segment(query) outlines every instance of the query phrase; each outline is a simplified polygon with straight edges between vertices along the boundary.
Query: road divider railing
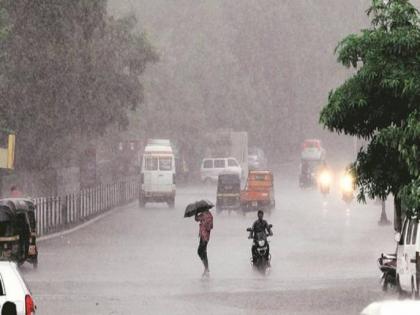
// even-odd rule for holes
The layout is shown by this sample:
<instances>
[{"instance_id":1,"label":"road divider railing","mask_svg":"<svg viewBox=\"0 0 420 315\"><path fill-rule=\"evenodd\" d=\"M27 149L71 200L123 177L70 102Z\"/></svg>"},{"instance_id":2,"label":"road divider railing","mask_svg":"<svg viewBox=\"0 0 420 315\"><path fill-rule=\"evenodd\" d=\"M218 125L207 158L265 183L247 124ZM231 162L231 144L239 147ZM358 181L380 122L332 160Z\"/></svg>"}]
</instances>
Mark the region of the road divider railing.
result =
<instances>
[{"instance_id":1,"label":"road divider railing","mask_svg":"<svg viewBox=\"0 0 420 315\"><path fill-rule=\"evenodd\" d=\"M139 187L139 181L134 179L111 184L100 185L90 188L84 189L77 193L60 196L33 199L36 205L37 235L42 236L67 230L92 219L99 215L119 206L130 203L138 197Z\"/></svg>"}]
</instances>

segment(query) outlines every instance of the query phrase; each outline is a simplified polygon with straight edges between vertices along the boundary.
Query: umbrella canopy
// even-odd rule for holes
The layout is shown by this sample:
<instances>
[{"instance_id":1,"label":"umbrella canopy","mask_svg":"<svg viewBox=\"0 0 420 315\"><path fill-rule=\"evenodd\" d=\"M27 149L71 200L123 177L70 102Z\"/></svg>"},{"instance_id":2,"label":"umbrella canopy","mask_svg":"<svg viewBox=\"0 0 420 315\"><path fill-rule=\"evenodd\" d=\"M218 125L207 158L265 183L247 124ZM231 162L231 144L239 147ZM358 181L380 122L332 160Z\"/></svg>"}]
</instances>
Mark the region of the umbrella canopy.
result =
<instances>
[{"instance_id":1,"label":"umbrella canopy","mask_svg":"<svg viewBox=\"0 0 420 315\"><path fill-rule=\"evenodd\" d=\"M185 212L184 217L191 217L197 214L208 210L214 207L214 204L207 200L202 200L195 202L188 205L186 208Z\"/></svg>"}]
</instances>

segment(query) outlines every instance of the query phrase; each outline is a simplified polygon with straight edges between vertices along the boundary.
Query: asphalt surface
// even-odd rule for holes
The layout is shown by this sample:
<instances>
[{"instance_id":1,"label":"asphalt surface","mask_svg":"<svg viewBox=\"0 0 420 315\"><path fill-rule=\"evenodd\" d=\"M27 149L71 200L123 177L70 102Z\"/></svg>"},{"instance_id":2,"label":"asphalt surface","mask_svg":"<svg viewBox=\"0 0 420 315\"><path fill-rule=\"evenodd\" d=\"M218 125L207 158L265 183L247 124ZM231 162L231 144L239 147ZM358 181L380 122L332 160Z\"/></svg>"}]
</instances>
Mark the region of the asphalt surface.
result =
<instances>
[{"instance_id":1,"label":"asphalt surface","mask_svg":"<svg viewBox=\"0 0 420 315\"><path fill-rule=\"evenodd\" d=\"M246 216L224 213L214 216L214 228L208 248L211 274L210 279L201 279L202 265L196 253L198 242L198 225L192 218L184 219L183 212L187 203L204 198L215 200L215 188L196 186L178 188L176 209L168 209L165 205L156 204L140 210L136 202L115 211L95 223L68 235L39 243L39 267L35 271L27 263L21 269L38 305L38 314L46 315L103 314L328 314L359 314L364 307L374 301L392 298L392 294L387 296L381 293L376 259L382 251L392 252L394 248L392 226L378 227L380 207L372 203L365 205L353 204L347 207L334 191L325 201L316 190L300 190L294 177L288 180L277 175L276 184L276 211L267 219L273 226L274 236L271 240L272 268L266 277L253 272L250 263L250 241L245 230L251 225L257 214L251 213Z\"/></svg>"}]
</instances>

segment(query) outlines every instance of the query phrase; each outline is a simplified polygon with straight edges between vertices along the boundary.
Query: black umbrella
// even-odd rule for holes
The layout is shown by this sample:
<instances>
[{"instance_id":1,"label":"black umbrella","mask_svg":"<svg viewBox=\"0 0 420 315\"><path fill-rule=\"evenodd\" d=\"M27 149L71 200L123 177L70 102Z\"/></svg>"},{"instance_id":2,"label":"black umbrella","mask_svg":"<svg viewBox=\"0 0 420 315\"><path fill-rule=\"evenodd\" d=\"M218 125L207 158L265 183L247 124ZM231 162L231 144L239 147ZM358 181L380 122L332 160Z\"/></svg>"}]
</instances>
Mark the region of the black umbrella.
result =
<instances>
[{"instance_id":1,"label":"black umbrella","mask_svg":"<svg viewBox=\"0 0 420 315\"><path fill-rule=\"evenodd\" d=\"M191 217L197 214L208 210L214 207L214 204L207 200L202 200L190 204L187 206L185 212L184 217Z\"/></svg>"}]
</instances>

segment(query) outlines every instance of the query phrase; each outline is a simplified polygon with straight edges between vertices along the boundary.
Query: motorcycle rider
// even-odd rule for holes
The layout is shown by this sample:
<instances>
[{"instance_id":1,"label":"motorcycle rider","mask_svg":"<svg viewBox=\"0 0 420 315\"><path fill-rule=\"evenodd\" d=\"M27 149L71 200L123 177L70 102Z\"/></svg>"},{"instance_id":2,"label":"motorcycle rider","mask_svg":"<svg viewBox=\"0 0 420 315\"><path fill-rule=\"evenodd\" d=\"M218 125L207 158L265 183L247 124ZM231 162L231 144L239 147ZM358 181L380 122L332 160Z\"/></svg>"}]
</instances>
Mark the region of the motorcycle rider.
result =
<instances>
[{"instance_id":1,"label":"motorcycle rider","mask_svg":"<svg viewBox=\"0 0 420 315\"><path fill-rule=\"evenodd\" d=\"M259 233L263 232L271 236L273 235L273 234L269 225L266 220L263 219L265 213L261 210L259 210L257 214L258 215L258 219L254 222L252 226L252 230L249 237L254 239L253 245L251 250L254 264L257 260L257 247L256 243L257 239L256 238L258 234ZM267 241L267 249L265 257L269 265L269 253L270 249Z\"/></svg>"}]
</instances>

